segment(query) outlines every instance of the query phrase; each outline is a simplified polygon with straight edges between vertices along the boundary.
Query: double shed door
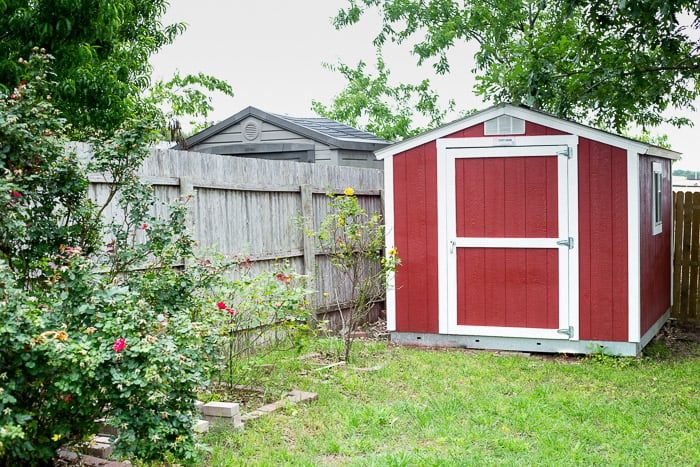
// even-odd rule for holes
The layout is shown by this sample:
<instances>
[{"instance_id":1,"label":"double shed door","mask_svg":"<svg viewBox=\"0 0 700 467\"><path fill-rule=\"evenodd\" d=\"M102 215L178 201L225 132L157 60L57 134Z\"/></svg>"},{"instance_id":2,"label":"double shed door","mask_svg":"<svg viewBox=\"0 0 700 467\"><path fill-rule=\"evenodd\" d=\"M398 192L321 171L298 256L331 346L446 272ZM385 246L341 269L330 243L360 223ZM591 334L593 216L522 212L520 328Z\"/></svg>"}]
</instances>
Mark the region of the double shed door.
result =
<instances>
[{"instance_id":1,"label":"double shed door","mask_svg":"<svg viewBox=\"0 0 700 467\"><path fill-rule=\"evenodd\" d=\"M443 263L446 267L447 281L442 281L440 320L441 333L466 335L558 339L578 339L577 248L577 202L576 137L566 136L444 139L438 142L438 158L441 164L439 185L445 202L442 236Z\"/></svg>"}]
</instances>

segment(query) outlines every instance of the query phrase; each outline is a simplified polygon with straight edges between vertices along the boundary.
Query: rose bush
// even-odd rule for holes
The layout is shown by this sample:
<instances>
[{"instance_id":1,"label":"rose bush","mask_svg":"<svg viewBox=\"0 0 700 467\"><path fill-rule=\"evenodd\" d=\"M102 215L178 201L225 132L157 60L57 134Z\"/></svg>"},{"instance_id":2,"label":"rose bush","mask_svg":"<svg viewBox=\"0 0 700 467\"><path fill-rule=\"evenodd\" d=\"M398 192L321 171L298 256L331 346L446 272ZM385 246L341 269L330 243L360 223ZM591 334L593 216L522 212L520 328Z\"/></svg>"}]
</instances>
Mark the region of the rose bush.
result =
<instances>
[{"instance_id":1,"label":"rose bush","mask_svg":"<svg viewBox=\"0 0 700 467\"><path fill-rule=\"evenodd\" d=\"M45 86L51 78L50 57L39 50L25 62L26 78L11 93L0 93L0 278L0 465L47 464L60 446L82 444L97 432L98 420L119 430L114 442L116 456L147 460L193 459L201 452L194 436L194 400L215 376L227 370L229 381L234 381L232 360L269 331L305 329L306 314L304 281L284 266L259 274L250 274L247 260L196 259L195 245L186 227L188 195L169 206L159 205L150 186L141 183L135 173L148 154L154 131L153 121L133 120L112 134L94 134L91 139L92 155L88 160L66 150L66 123L53 107ZM104 205L97 205L88 198L88 173L104 173L113 183ZM106 204L119 207L118 220L102 219Z\"/></svg>"},{"instance_id":2,"label":"rose bush","mask_svg":"<svg viewBox=\"0 0 700 467\"><path fill-rule=\"evenodd\" d=\"M184 201L171 209L167 219L156 218L152 193L134 177L136 169L144 158L153 132L148 122L135 121L111 135L94 135L95 157L88 162L65 150L65 123L52 106L44 85L51 79L50 57L38 51L25 64L27 77L10 93L0 93L0 248L0 465L46 464L61 444L85 442L96 430L98 418L119 429L115 445L116 455L158 460L170 455L184 459L198 455L192 428L195 422L193 403L198 391L209 382L209 335L192 318L208 293L207 282L212 276L196 267L182 271L172 267L174 260L192 256L192 243L184 227ZM89 200L87 172L104 171L116 181L109 200L120 205L127 221L105 226L100 217L101 209ZM147 225L144 241L134 242L136 229ZM111 245L104 245L101 239L112 236Z\"/></svg>"}]
</instances>

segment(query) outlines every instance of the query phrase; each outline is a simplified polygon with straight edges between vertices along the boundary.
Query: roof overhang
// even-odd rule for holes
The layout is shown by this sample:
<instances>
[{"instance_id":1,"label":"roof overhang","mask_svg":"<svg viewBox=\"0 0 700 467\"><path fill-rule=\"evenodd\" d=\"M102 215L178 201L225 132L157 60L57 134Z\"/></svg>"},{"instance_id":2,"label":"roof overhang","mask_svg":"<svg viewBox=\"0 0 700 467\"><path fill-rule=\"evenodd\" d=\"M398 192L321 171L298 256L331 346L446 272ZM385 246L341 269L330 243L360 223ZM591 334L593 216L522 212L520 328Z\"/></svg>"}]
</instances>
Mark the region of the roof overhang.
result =
<instances>
[{"instance_id":1,"label":"roof overhang","mask_svg":"<svg viewBox=\"0 0 700 467\"><path fill-rule=\"evenodd\" d=\"M387 158L449 135L502 115L507 115L535 123L561 131L614 146L632 150L637 153L676 160L680 158L681 153L649 144L560 118L547 113L509 104L499 104L442 126L376 151L375 156L380 160Z\"/></svg>"},{"instance_id":2,"label":"roof overhang","mask_svg":"<svg viewBox=\"0 0 700 467\"><path fill-rule=\"evenodd\" d=\"M383 142L352 139L338 138L333 137L287 120L280 116L250 106L228 118L191 136L186 139L186 146L179 144L173 147L173 149L184 149L193 147L205 141L211 137L242 121L247 118L254 117L264 122L287 130L307 138L324 144L333 148L350 150L367 151L376 151L391 144L388 142Z\"/></svg>"}]
</instances>

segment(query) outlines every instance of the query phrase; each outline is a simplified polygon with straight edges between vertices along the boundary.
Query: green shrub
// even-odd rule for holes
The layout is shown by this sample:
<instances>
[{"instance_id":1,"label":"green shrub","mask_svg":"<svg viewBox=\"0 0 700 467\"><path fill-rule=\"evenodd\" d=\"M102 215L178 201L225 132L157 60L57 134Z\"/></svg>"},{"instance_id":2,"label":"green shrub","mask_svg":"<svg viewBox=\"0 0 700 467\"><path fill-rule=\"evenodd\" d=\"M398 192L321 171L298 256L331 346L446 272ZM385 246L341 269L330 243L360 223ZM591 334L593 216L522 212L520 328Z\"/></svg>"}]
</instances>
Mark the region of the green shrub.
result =
<instances>
[{"instance_id":1,"label":"green shrub","mask_svg":"<svg viewBox=\"0 0 700 467\"><path fill-rule=\"evenodd\" d=\"M102 418L120 430L115 447L116 455L153 460L172 455L183 460L198 455L193 433L195 395L209 380L210 335L191 319L206 304L207 283L212 277L195 268L178 271L173 263L192 256L192 242L184 228L185 202L174 205L165 220L155 216L153 193L135 178L136 170L148 153L148 144L153 133L149 122L135 121L112 135L94 135L95 156L88 162L65 150L64 122L53 108L43 85L51 78L49 57L38 51L25 63L28 77L13 92L0 95L0 235L0 464L10 465L47 463L61 444L85 441L96 432L96 419ZM109 199L123 210L125 221L105 226L100 219L101 208L88 199L87 172L102 171L115 180Z\"/></svg>"},{"instance_id":2,"label":"green shrub","mask_svg":"<svg viewBox=\"0 0 700 467\"><path fill-rule=\"evenodd\" d=\"M133 455L146 459L159 458L162 452L170 452L180 457L191 457L194 444L191 428L194 423L194 396L205 379L198 337L185 313L162 314L128 288L108 286L102 277L93 272L93 265L80 255L52 257L56 273L50 278L54 285L40 294L19 288L6 265L0 267L1 303L0 357L2 364L2 426L10 431L0 433L1 454L6 461L49 459L60 444L85 441L87 436L96 433L96 420L103 417L121 430L116 448L120 455Z\"/></svg>"},{"instance_id":3,"label":"green shrub","mask_svg":"<svg viewBox=\"0 0 700 467\"><path fill-rule=\"evenodd\" d=\"M51 78L50 57L38 50L24 65L28 76L12 93L0 94L0 274L0 465L47 464L60 446L83 443L97 432L97 419L120 430L114 440L116 456L152 460L196 458L200 451L194 436L194 399L228 365L229 380L233 383L232 363L242 349L259 344L255 335L277 330L294 331L306 327L305 283L284 265L271 272L249 275L246 261L196 258L186 224L188 195L168 206L159 205L150 186L141 182L135 173L147 156L155 131L151 121L134 120L110 135L96 134L91 138L92 155L88 160L66 150L65 123L53 107L44 86ZM88 173L104 173L112 182L104 205L97 205L88 198ZM117 209L116 220L102 219L108 204Z\"/></svg>"}]
</instances>

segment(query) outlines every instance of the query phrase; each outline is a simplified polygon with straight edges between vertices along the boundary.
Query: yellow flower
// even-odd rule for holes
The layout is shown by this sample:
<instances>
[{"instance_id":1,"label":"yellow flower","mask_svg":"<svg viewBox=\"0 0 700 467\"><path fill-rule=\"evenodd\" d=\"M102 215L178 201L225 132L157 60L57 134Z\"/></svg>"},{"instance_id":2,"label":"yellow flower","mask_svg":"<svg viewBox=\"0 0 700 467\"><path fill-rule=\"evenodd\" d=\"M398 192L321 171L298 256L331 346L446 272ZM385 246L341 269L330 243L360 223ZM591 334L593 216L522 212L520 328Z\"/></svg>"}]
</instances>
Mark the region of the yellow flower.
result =
<instances>
[{"instance_id":1,"label":"yellow flower","mask_svg":"<svg viewBox=\"0 0 700 467\"><path fill-rule=\"evenodd\" d=\"M397 252L396 248L392 247L392 248L387 251L389 252L387 252L389 256L394 256L398 253Z\"/></svg>"},{"instance_id":2,"label":"yellow flower","mask_svg":"<svg viewBox=\"0 0 700 467\"><path fill-rule=\"evenodd\" d=\"M326 292L324 292L323 295L324 297L328 297L330 295Z\"/></svg>"},{"instance_id":3,"label":"yellow flower","mask_svg":"<svg viewBox=\"0 0 700 467\"><path fill-rule=\"evenodd\" d=\"M60 434L54 434L51 439L55 442L61 439L62 437L62 435Z\"/></svg>"},{"instance_id":4,"label":"yellow flower","mask_svg":"<svg viewBox=\"0 0 700 467\"><path fill-rule=\"evenodd\" d=\"M339 217L337 220L337 226L340 227L344 226L345 222L345 221L344 217Z\"/></svg>"},{"instance_id":5,"label":"yellow flower","mask_svg":"<svg viewBox=\"0 0 700 467\"><path fill-rule=\"evenodd\" d=\"M344 190L344 194L347 196L353 196L355 193L354 189L350 187L348 187Z\"/></svg>"}]
</instances>

